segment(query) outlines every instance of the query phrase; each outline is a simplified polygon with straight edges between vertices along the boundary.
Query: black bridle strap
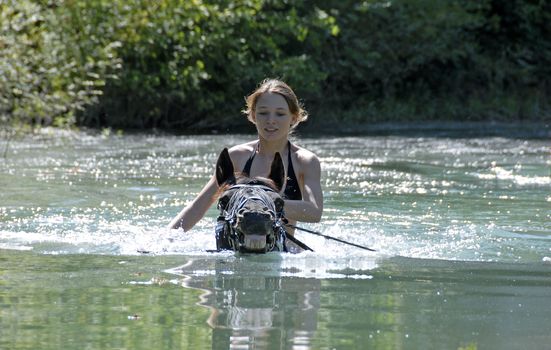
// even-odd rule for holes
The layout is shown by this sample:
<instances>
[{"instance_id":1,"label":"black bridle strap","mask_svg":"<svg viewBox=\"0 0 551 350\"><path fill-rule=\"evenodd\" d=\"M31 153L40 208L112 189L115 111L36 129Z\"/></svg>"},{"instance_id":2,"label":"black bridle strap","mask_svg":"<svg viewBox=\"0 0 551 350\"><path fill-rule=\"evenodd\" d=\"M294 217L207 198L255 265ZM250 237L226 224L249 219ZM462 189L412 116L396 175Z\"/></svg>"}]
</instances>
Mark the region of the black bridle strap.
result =
<instances>
[{"instance_id":1,"label":"black bridle strap","mask_svg":"<svg viewBox=\"0 0 551 350\"><path fill-rule=\"evenodd\" d=\"M239 211L248 200L252 200L259 201L268 208L269 208L274 215L276 211L275 205L273 201L266 192L270 191L274 192L273 189L262 185L236 185L231 187L231 189L237 188L237 192L233 193L226 207L227 208L222 208L222 214L228 222L229 221L233 226L238 211ZM243 192L249 190L253 194L244 195Z\"/></svg>"},{"instance_id":2,"label":"black bridle strap","mask_svg":"<svg viewBox=\"0 0 551 350\"><path fill-rule=\"evenodd\" d=\"M277 222L282 213L278 213L273 199L268 193L277 193L274 189L258 181L251 181L248 183L238 184L230 186L226 191L236 190L231 195L228 202L224 205L220 205L220 200L218 206L220 210L220 218L224 220L228 225L231 232L228 236L237 246L232 248L235 249L240 247L238 230L237 225L237 216L239 212L245 205L249 201L259 202L264 206L266 211L270 213L272 217L275 221L273 226L279 226ZM279 246L277 242L284 244L284 234L273 232L275 233L268 234L270 245L268 248L272 251L276 245ZM300 241L296 244L303 249L312 250ZM285 247L280 247L277 249L285 251Z\"/></svg>"},{"instance_id":3,"label":"black bridle strap","mask_svg":"<svg viewBox=\"0 0 551 350\"><path fill-rule=\"evenodd\" d=\"M230 186L226 191L239 188L251 188L249 187L259 188L269 192L271 192L278 193L274 189L261 183L262 182L250 182L252 183L237 184Z\"/></svg>"}]
</instances>

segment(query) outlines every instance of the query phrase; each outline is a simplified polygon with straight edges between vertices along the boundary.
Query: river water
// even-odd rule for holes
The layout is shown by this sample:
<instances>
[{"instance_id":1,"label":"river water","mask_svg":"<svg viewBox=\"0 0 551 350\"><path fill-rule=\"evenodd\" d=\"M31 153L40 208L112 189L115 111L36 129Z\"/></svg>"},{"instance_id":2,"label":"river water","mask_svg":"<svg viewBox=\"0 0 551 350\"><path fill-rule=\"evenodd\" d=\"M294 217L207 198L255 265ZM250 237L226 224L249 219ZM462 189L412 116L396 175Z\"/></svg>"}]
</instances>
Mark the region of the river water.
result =
<instances>
[{"instance_id":1,"label":"river water","mask_svg":"<svg viewBox=\"0 0 551 350\"><path fill-rule=\"evenodd\" d=\"M273 253L261 256L206 252L215 247L213 232L215 208L189 233L164 228L169 221L204 185L222 148L253 139L251 135L181 136L49 131L9 141L6 157L0 160L0 349L105 349L109 348L206 349L250 348L261 349L551 349L551 146L549 128L531 135L499 132L489 135L465 130L359 136L301 136L294 141L320 155L325 206L322 222L300 226L378 250L373 253L300 231L296 236L315 250L297 255ZM0 140L2 154L7 140Z\"/></svg>"}]
</instances>

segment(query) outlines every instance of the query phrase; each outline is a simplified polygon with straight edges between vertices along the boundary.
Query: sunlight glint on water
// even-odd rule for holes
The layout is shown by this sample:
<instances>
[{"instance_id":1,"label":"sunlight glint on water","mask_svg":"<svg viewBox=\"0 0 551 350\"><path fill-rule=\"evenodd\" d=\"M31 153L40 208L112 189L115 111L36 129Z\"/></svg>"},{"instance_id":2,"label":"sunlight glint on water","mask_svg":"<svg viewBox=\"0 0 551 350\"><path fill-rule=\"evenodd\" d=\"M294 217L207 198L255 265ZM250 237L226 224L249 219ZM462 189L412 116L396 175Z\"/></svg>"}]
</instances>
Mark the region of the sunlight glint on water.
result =
<instances>
[{"instance_id":1,"label":"sunlight glint on water","mask_svg":"<svg viewBox=\"0 0 551 350\"><path fill-rule=\"evenodd\" d=\"M375 255L304 233L296 234L316 251L299 257L283 257L290 270L308 271L303 266L318 265L316 271L368 270L377 256L400 256L452 260L523 262L547 261L551 255L551 188L549 142L545 140L522 140L503 138L468 138L372 136L366 137L303 138L296 141L317 153L322 162L325 203L324 219L321 223L302 226L377 249ZM213 229L216 212L214 207L189 235L164 229L167 223L203 186L212 172L217 154L223 147L250 140L250 136L107 136L79 134L43 135L11 142L8 157L1 165L0 248L26 249L55 254L73 253L134 254L145 250L154 254L206 254L205 250L214 248Z\"/></svg>"}]
</instances>

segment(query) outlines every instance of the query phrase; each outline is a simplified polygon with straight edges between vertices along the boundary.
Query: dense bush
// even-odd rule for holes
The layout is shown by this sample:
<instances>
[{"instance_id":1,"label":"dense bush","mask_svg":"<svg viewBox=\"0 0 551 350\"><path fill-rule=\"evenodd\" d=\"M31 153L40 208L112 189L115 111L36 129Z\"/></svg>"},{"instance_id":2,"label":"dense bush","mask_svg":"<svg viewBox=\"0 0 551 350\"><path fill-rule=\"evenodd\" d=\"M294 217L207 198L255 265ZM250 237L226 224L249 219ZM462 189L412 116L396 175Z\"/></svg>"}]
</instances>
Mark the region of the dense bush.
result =
<instances>
[{"instance_id":1,"label":"dense bush","mask_svg":"<svg viewBox=\"0 0 551 350\"><path fill-rule=\"evenodd\" d=\"M86 124L146 128L156 127L167 128L203 128L232 125L243 106L243 98L263 77L277 76L286 78L291 85L313 97L321 98L320 87L327 76L309 53L305 52L302 47L307 38L330 35L334 21L320 10L301 17L295 7L281 2L270 3L258 0L242 1L212 1L208 3L197 2L161 0L152 5L147 0L141 4L142 10L125 15L129 18L122 40L126 43L118 53L125 64L118 80L113 80L107 85L105 97L102 102L83 116L82 122ZM245 123L244 117L237 120Z\"/></svg>"},{"instance_id":2,"label":"dense bush","mask_svg":"<svg viewBox=\"0 0 551 350\"><path fill-rule=\"evenodd\" d=\"M40 2L25 0L0 1L0 116L4 125L10 122L31 125L72 125L75 121L75 114L91 103L95 103L111 73L117 70L120 61L115 52L120 43L116 41L103 41L98 27L76 16L76 6L66 8L54 2Z\"/></svg>"},{"instance_id":3,"label":"dense bush","mask_svg":"<svg viewBox=\"0 0 551 350\"><path fill-rule=\"evenodd\" d=\"M335 46L322 55L328 63L325 70L329 72L328 88L333 90L327 95L338 97L328 101L344 110L349 109L348 120L437 119L469 120L492 119L515 120L526 118L547 118L551 116L550 105L546 102L550 89L549 83L551 51L551 38L548 24L551 19L551 8L548 2L487 0L479 1L454 0L437 2L429 0L404 0L406 1L368 2L343 1L331 3L327 11L337 18L341 34L333 41Z\"/></svg>"},{"instance_id":4,"label":"dense bush","mask_svg":"<svg viewBox=\"0 0 551 350\"><path fill-rule=\"evenodd\" d=\"M443 119L448 120L542 120L551 118L549 98L551 69L551 5L547 1L525 0L438 1L424 0L364 1L342 0L156 0L41 0L0 1L0 115L4 121L43 124L77 124L98 127L179 129L184 130L225 129L246 124L245 118L238 116L245 96L263 77L281 77L292 85L314 116L311 126L332 126L341 120L350 124L375 121Z\"/></svg>"}]
</instances>

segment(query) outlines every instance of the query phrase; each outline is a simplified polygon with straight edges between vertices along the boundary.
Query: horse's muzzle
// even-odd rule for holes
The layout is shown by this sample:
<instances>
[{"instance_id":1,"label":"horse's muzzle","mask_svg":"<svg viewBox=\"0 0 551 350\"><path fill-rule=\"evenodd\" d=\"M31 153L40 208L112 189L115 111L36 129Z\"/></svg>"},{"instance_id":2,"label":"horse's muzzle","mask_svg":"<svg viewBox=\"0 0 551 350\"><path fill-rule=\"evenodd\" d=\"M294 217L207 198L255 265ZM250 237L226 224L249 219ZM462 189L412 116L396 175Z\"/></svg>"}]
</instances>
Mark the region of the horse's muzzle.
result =
<instances>
[{"instance_id":1,"label":"horse's muzzle","mask_svg":"<svg viewBox=\"0 0 551 350\"><path fill-rule=\"evenodd\" d=\"M269 213L255 212L245 212L237 216L237 230L243 234L243 243L246 249L252 251L263 251L266 249L267 241L267 236L273 233L273 225L274 223L273 218Z\"/></svg>"}]
</instances>

